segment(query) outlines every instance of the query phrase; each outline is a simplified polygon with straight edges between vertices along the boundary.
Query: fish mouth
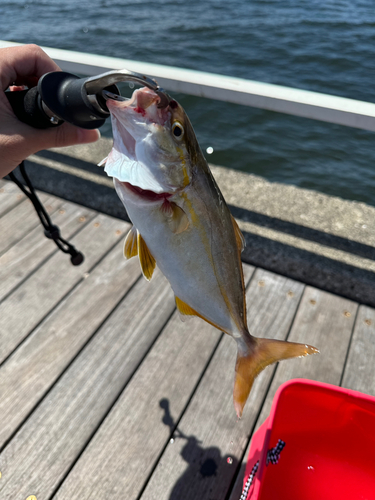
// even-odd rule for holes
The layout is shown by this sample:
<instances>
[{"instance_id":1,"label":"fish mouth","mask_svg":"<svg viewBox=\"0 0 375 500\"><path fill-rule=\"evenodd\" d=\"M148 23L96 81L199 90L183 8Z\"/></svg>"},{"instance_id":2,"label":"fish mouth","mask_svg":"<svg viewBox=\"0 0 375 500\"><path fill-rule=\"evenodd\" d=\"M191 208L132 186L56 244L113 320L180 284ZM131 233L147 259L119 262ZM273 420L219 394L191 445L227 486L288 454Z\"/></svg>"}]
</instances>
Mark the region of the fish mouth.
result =
<instances>
[{"instance_id":1,"label":"fish mouth","mask_svg":"<svg viewBox=\"0 0 375 500\"><path fill-rule=\"evenodd\" d=\"M161 102L161 97L153 90L147 87L143 87L143 88L135 90L131 98L123 101L108 100L106 103L108 108L112 114L118 117L119 113L123 114L126 108L129 108L129 113L133 113L143 118L147 122L165 126L171 117L169 106L158 108L158 106Z\"/></svg>"},{"instance_id":2,"label":"fish mouth","mask_svg":"<svg viewBox=\"0 0 375 500\"><path fill-rule=\"evenodd\" d=\"M128 182L124 182L118 181L120 182L120 184L124 185L127 189L137 196L143 199L143 200L152 202L155 201L165 200L171 197L172 195L173 194L167 192L157 193L147 189L143 189Z\"/></svg>"},{"instance_id":3,"label":"fish mouth","mask_svg":"<svg viewBox=\"0 0 375 500\"><path fill-rule=\"evenodd\" d=\"M135 90L131 98L124 101L118 101L110 100L106 102L112 116L112 124L114 136L121 139L114 142L122 145L120 152L126 156L129 161L137 162L139 160L137 152L137 142L147 134L152 126L161 127L170 126L170 122L171 114L169 110L169 106L162 108L157 107L161 100L160 96L155 92L147 87Z\"/></svg>"},{"instance_id":4,"label":"fish mouth","mask_svg":"<svg viewBox=\"0 0 375 500\"><path fill-rule=\"evenodd\" d=\"M117 178L119 182L128 184L136 189L133 193L144 199L157 200L159 195L164 198L168 195L167 191L175 191L175 187L165 182L165 165L169 160L169 150L162 145L168 143L165 138L169 136L167 130L171 128L171 120L173 104L163 108L157 108L162 98L150 88L144 87L135 91L130 99L123 101L108 100L107 105L111 115L114 142L113 147L106 160L105 172L112 177Z\"/></svg>"}]
</instances>

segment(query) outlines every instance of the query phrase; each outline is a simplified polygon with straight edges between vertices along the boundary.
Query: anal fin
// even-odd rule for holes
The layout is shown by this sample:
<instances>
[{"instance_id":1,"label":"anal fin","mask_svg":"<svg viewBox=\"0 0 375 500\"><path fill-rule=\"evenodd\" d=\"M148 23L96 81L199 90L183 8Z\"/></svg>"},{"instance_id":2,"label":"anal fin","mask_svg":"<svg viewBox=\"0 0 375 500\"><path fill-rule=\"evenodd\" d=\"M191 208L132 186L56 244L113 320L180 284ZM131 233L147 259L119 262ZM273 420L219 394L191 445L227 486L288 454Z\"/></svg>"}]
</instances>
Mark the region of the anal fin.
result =
<instances>
[{"instance_id":1,"label":"anal fin","mask_svg":"<svg viewBox=\"0 0 375 500\"><path fill-rule=\"evenodd\" d=\"M177 309L182 316L193 316L202 317L197 312L186 303L180 299L176 296L175 295L175 300Z\"/></svg>"},{"instance_id":2,"label":"anal fin","mask_svg":"<svg viewBox=\"0 0 375 500\"><path fill-rule=\"evenodd\" d=\"M184 320L184 316L194 316L198 317L202 319L216 328L221 329L220 327L209 320L195 310L185 302L180 299L179 297L175 296L175 300L177 309L179 312L181 316L180 316L183 322Z\"/></svg>"},{"instance_id":3,"label":"anal fin","mask_svg":"<svg viewBox=\"0 0 375 500\"><path fill-rule=\"evenodd\" d=\"M156 264L156 260L152 255L147 246L140 233L138 233L137 241L138 253L140 263L143 275L149 281L151 280Z\"/></svg>"}]
</instances>

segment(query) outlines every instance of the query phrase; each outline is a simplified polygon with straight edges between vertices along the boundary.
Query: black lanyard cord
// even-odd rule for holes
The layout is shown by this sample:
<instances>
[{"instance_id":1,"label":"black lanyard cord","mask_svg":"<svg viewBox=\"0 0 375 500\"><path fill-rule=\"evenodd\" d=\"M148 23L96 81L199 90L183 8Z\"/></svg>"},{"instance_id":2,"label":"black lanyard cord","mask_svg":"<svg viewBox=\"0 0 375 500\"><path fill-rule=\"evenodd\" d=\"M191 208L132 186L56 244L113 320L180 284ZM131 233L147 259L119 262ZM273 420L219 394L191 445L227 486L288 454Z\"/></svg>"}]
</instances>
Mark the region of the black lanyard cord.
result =
<instances>
[{"instance_id":1,"label":"black lanyard cord","mask_svg":"<svg viewBox=\"0 0 375 500\"><path fill-rule=\"evenodd\" d=\"M27 189L16 176L11 172L9 175L10 179L16 184L31 201L44 228L44 233L47 238L53 239L58 248L63 252L71 255L71 263L76 266L79 265L83 262L84 258L83 254L76 250L75 247L61 237L59 227L53 224L43 205L40 201L30 180L26 172L24 161L19 166L21 174L27 186Z\"/></svg>"}]
</instances>

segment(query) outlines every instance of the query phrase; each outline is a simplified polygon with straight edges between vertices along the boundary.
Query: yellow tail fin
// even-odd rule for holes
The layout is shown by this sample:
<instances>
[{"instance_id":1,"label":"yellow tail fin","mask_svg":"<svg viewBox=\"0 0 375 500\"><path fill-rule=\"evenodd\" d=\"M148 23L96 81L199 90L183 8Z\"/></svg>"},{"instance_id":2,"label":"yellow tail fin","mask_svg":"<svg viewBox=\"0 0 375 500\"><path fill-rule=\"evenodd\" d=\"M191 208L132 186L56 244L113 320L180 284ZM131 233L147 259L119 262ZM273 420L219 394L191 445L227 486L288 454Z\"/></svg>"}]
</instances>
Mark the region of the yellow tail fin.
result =
<instances>
[{"instance_id":1,"label":"yellow tail fin","mask_svg":"<svg viewBox=\"0 0 375 500\"><path fill-rule=\"evenodd\" d=\"M238 417L242 416L243 409L247 400L256 376L267 366L278 361L295 357L302 357L320 352L315 348L308 345L283 341L251 337L246 331L247 335L236 339L238 346L237 360L235 370L235 379L233 396L235 409Z\"/></svg>"}]
</instances>

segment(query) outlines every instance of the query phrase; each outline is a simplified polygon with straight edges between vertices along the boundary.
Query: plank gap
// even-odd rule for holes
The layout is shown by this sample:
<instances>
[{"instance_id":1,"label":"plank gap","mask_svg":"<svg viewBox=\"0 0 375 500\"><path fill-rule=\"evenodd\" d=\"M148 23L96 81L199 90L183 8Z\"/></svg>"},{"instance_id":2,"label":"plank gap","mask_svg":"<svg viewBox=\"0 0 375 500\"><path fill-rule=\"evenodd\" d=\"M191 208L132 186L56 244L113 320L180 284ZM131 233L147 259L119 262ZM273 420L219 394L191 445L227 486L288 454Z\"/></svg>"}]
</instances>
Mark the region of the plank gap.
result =
<instances>
[{"instance_id":1,"label":"plank gap","mask_svg":"<svg viewBox=\"0 0 375 500\"><path fill-rule=\"evenodd\" d=\"M2 235L3 239L0 242L0 250L1 254L8 250L8 249L21 240L30 232L37 227L41 226L41 222L36 211L31 202L26 196L23 201L15 206L11 210L7 212L6 216L0 218L0 222L2 227ZM54 195L43 193L38 193L40 200L49 216L53 215L61 204L62 200ZM5 201L5 206L8 204Z\"/></svg>"},{"instance_id":2,"label":"plank gap","mask_svg":"<svg viewBox=\"0 0 375 500\"><path fill-rule=\"evenodd\" d=\"M351 333L348 345L345 359L343 365L340 381L338 385L341 387L342 386L345 375L346 369L348 362L350 352L354 337L354 333L357 325L357 319L358 321L360 307L357 307L355 317L353 324Z\"/></svg>"},{"instance_id":3,"label":"plank gap","mask_svg":"<svg viewBox=\"0 0 375 500\"><path fill-rule=\"evenodd\" d=\"M264 405L266 401L274 379L279 362L273 365L272 372L266 390L264 394L256 416L253 423L249 437L238 464L238 466L226 495L225 500L234 500L234 495L238 486L238 482L243 483L248 453L250 444ZM288 340L296 318L296 316L306 289L306 285L303 284L303 290L299 297L298 302L285 339ZM243 488L237 496L240 497Z\"/></svg>"},{"instance_id":4,"label":"plank gap","mask_svg":"<svg viewBox=\"0 0 375 500\"><path fill-rule=\"evenodd\" d=\"M356 320L352 343L350 348L346 367L343 375L342 386L349 389L365 393L371 395L375 395L375 386L373 373L375 354L375 309L367 306L361 305L358 312L358 316Z\"/></svg>"},{"instance_id":5,"label":"plank gap","mask_svg":"<svg viewBox=\"0 0 375 500\"><path fill-rule=\"evenodd\" d=\"M9 196L14 195L12 200L6 200L6 203L2 202L0 210L0 218L7 215L12 209L16 207L21 203L26 200L26 197L18 187L16 184L11 181L7 181L3 180L0 186L4 191L0 193L2 198L5 194Z\"/></svg>"},{"instance_id":6,"label":"plank gap","mask_svg":"<svg viewBox=\"0 0 375 500\"><path fill-rule=\"evenodd\" d=\"M173 420L174 425L172 434L169 434L168 438L165 443L164 447L159 455L157 459L157 465L150 472L149 477L144 489L135 498L141 499L147 498L148 500L151 498L159 498L160 480L157 487L155 492L155 484L153 484L153 476L158 474L160 471L160 467L164 468L164 463L161 467L160 463L163 461L163 456L168 454L168 449L171 435L175 434L176 430L181 432L186 438L186 435L190 436L195 435L190 429L188 433L185 428L185 430L181 431L182 424L186 417L187 413L191 412L195 413L195 410L190 410L191 407L194 406L194 401L198 396L198 392L206 392L201 386L205 384L205 379L207 379L208 373L210 371L212 371L212 366L218 356L218 351L227 350L227 345L224 341L229 340L226 335L222 335L220 343L212 354L208 364L206 365L206 369L201 378L194 391L191 395L188 403L183 410L183 412L178 419L176 424ZM251 280L250 279L252 275L256 272L253 267L252 273L248 277L249 271L249 267L247 267L245 281L248 289L250 285ZM230 401L231 415L234 410L232 406L232 398L229 397ZM256 284L252 281L254 287L258 288ZM232 374L228 377L232 380ZM187 463L192 464L191 459ZM199 446L205 446L200 443ZM164 494L163 499L167 497ZM210 446L214 446L211 442ZM154 494L150 493L154 490ZM221 380L218 384L221 385ZM177 446L174 444L170 446ZM235 474L234 470L232 474ZM177 433L177 438L179 435ZM201 436L198 437L201 439ZM216 362L217 365L217 359Z\"/></svg>"},{"instance_id":7,"label":"plank gap","mask_svg":"<svg viewBox=\"0 0 375 500\"><path fill-rule=\"evenodd\" d=\"M83 446L80 452L72 462L69 468L61 479L56 487L48 498L48 500L52 500L58 492L64 482L89 445L95 435L118 401L140 367L152 349L168 323L175 312L174 308L170 314L166 319L158 334L148 348L144 355L140 360L112 403L108 408L106 412L96 426ZM140 277L116 305L108 316L103 322L92 337L96 334L113 313L118 309L124 299L140 280L144 279L142 275ZM65 371L67 371L70 366L75 360L91 340L91 337L86 344L68 366L67 366ZM63 373L59 378L60 379L62 377Z\"/></svg>"},{"instance_id":8,"label":"plank gap","mask_svg":"<svg viewBox=\"0 0 375 500\"><path fill-rule=\"evenodd\" d=\"M0 304L7 299L34 274L50 260L57 253L60 251L56 244L54 250L49 254L34 268L26 275L11 289L0 299ZM98 214L96 212L92 212L86 216L87 218L85 222L67 237L70 240L80 233ZM46 238L43 233L40 234L41 239ZM30 233L28 233L21 239L27 238ZM58 207L56 211L57 211L62 207ZM66 255L68 259L69 258L67 253ZM61 206L65 205L64 202Z\"/></svg>"},{"instance_id":9,"label":"plank gap","mask_svg":"<svg viewBox=\"0 0 375 500\"><path fill-rule=\"evenodd\" d=\"M298 303L293 316L287 335L286 334L285 340L288 341L290 335L295 322L296 318L297 315L306 290L306 285L300 282L303 286L303 289L301 294L298 300ZM275 364L275 370L279 363L279 362Z\"/></svg>"},{"instance_id":10,"label":"plank gap","mask_svg":"<svg viewBox=\"0 0 375 500\"><path fill-rule=\"evenodd\" d=\"M16 428L15 430L4 443L2 447L0 447L0 455L3 451L17 434L21 428L24 424L37 409L48 396L49 394L59 382L60 380L69 369L89 343L90 343L97 333L102 328L105 323L109 318L118 308L122 302L140 280L141 278L141 274L138 279L134 281L130 288L123 294L115 305L107 315L101 322L91 335L72 358L59 375L56 379L40 398L37 403L33 406L25 417Z\"/></svg>"},{"instance_id":11,"label":"plank gap","mask_svg":"<svg viewBox=\"0 0 375 500\"><path fill-rule=\"evenodd\" d=\"M140 492L136 498L136 500L140 500L158 465L166 449L171 438L178 427L184 415L201 383L208 368L217 350L225 335L226 334L222 333L221 334L202 372L201 371L201 375L193 389L188 400L182 410L179 417L176 421L173 431L170 435L166 440L164 446L155 460L154 465L144 483L142 488Z\"/></svg>"},{"instance_id":12,"label":"plank gap","mask_svg":"<svg viewBox=\"0 0 375 500\"><path fill-rule=\"evenodd\" d=\"M12 354L22 346L29 337L42 323L48 319L65 299L76 290L79 285L86 279L83 275L75 281L72 285L68 285L66 292L54 303L47 312L43 314L24 336L20 341L8 354L4 356L0 363L0 368L9 359ZM107 249L87 268L87 273L91 274L96 267L101 264L117 245L124 235L121 233ZM95 213L94 218L101 215L99 213ZM45 266L43 265L38 269L41 269ZM92 220L85 226L86 228ZM79 235L82 231L76 234Z\"/></svg>"}]
</instances>

